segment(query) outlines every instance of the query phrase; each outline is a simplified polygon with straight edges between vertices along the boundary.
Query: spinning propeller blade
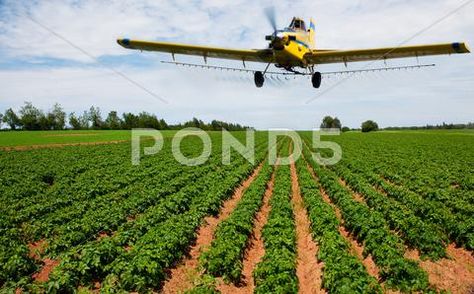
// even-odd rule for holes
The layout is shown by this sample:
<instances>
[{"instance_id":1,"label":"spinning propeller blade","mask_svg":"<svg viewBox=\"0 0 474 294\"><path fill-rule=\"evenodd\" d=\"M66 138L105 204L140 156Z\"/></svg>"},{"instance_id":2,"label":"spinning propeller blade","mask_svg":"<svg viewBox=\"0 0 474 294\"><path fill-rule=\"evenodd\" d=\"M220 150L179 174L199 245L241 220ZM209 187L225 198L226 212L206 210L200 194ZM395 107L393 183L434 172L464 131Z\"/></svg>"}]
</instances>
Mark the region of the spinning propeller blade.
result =
<instances>
[{"instance_id":1,"label":"spinning propeller blade","mask_svg":"<svg viewBox=\"0 0 474 294\"><path fill-rule=\"evenodd\" d=\"M265 14L270 24L273 29L274 34L276 34L277 29L276 16L275 9L272 5L271 7L267 7L265 10Z\"/></svg>"}]
</instances>

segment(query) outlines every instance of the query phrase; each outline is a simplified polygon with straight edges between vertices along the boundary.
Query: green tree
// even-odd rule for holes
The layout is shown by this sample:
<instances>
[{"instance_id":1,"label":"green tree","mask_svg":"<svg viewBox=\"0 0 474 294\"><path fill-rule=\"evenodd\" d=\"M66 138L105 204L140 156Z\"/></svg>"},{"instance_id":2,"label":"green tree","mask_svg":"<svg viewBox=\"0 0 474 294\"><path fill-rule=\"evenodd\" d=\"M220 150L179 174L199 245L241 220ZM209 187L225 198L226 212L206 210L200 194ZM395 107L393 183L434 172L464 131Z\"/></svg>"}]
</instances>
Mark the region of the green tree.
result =
<instances>
[{"instance_id":1,"label":"green tree","mask_svg":"<svg viewBox=\"0 0 474 294\"><path fill-rule=\"evenodd\" d=\"M192 120L184 123L184 128L185 128L191 127L198 128L205 130L209 128L208 127L202 120L198 120L200 119L194 117Z\"/></svg>"},{"instance_id":2,"label":"green tree","mask_svg":"<svg viewBox=\"0 0 474 294\"><path fill-rule=\"evenodd\" d=\"M74 112L73 112L69 114L69 125L75 130L80 130L81 128L81 124L79 119L75 114Z\"/></svg>"},{"instance_id":3,"label":"green tree","mask_svg":"<svg viewBox=\"0 0 474 294\"><path fill-rule=\"evenodd\" d=\"M214 121L211 121L211 129L214 131L222 130L223 128L223 124L220 122L216 120L212 120Z\"/></svg>"},{"instance_id":4,"label":"green tree","mask_svg":"<svg viewBox=\"0 0 474 294\"><path fill-rule=\"evenodd\" d=\"M156 116L157 115L153 115L146 112L141 112L138 116L138 127L141 128L147 128L160 129L160 125L159 121Z\"/></svg>"},{"instance_id":5,"label":"green tree","mask_svg":"<svg viewBox=\"0 0 474 294\"><path fill-rule=\"evenodd\" d=\"M42 111L37 108L30 102L25 102L24 106L22 106L19 112L20 114L20 119L23 129L30 130L37 130L41 129L42 125L41 127L40 121L44 115Z\"/></svg>"},{"instance_id":6,"label":"green tree","mask_svg":"<svg viewBox=\"0 0 474 294\"><path fill-rule=\"evenodd\" d=\"M105 124L108 129L117 130L121 128L122 122L116 111L110 111L105 121Z\"/></svg>"},{"instance_id":7,"label":"green tree","mask_svg":"<svg viewBox=\"0 0 474 294\"><path fill-rule=\"evenodd\" d=\"M375 121L369 120L366 121L361 124L362 132L366 133L367 132L378 131L379 129L378 125Z\"/></svg>"},{"instance_id":8,"label":"green tree","mask_svg":"<svg viewBox=\"0 0 474 294\"><path fill-rule=\"evenodd\" d=\"M88 111L84 111L82 115L78 118L81 127L79 128L82 129L89 129L91 125L90 124L91 120L90 116L90 112Z\"/></svg>"},{"instance_id":9,"label":"green tree","mask_svg":"<svg viewBox=\"0 0 474 294\"><path fill-rule=\"evenodd\" d=\"M51 125L52 129L57 130L62 130L65 128L66 118L66 114L60 104L56 103L55 103L52 110L48 113L48 119Z\"/></svg>"},{"instance_id":10,"label":"green tree","mask_svg":"<svg viewBox=\"0 0 474 294\"><path fill-rule=\"evenodd\" d=\"M37 129L44 130L51 130L53 127L54 123L54 119L51 114L46 115L43 113L41 113L38 119L39 128Z\"/></svg>"},{"instance_id":11,"label":"green tree","mask_svg":"<svg viewBox=\"0 0 474 294\"><path fill-rule=\"evenodd\" d=\"M337 117L325 116L322 121L322 122L320 126L321 129L331 129L329 128L337 129L341 129L342 126L340 121Z\"/></svg>"},{"instance_id":12,"label":"green tree","mask_svg":"<svg viewBox=\"0 0 474 294\"><path fill-rule=\"evenodd\" d=\"M342 128L342 132L346 132L350 131L350 128L346 126L345 126L343 127Z\"/></svg>"},{"instance_id":13,"label":"green tree","mask_svg":"<svg viewBox=\"0 0 474 294\"><path fill-rule=\"evenodd\" d=\"M331 116L325 116L322 121L321 125L320 126L321 129L324 129L331 128L332 125L334 120Z\"/></svg>"},{"instance_id":14,"label":"green tree","mask_svg":"<svg viewBox=\"0 0 474 294\"><path fill-rule=\"evenodd\" d=\"M164 130L169 129L169 126L164 119L160 119L160 129Z\"/></svg>"},{"instance_id":15,"label":"green tree","mask_svg":"<svg viewBox=\"0 0 474 294\"><path fill-rule=\"evenodd\" d=\"M19 127L21 127L21 121L17 115L12 108L8 108L10 109L7 109L3 117L3 122L4 122L11 128L9 129L15 130Z\"/></svg>"},{"instance_id":16,"label":"green tree","mask_svg":"<svg viewBox=\"0 0 474 294\"><path fill-rule=\"evenodd\" d=\"M122 118L123 116L123 124L122 128L128 130L130 130L134 128L138 128L138 116L132 113L123 113Z\"/></svg>"},{"instance_id":17,"label":"green tree","mask_svg":"<svg viewBox=\"0 0 474 294\"><path fill-rule=\"evenodd\" d=\"M0 129L1 129L3 122L3 115L4 114L0 113Z\"/></svg>"},{"instance_id":18,"label":"green tree","mask_svg":"<svg viewBox=\"0 0 474 294\"><path fill-rule=\"evenodd\" d=\"M91 107L89 111L88 117L91 124L92 129L101 129L103 125L103 121L101 115L100 108L92 106Z\"/></svg>"}]
</instances>

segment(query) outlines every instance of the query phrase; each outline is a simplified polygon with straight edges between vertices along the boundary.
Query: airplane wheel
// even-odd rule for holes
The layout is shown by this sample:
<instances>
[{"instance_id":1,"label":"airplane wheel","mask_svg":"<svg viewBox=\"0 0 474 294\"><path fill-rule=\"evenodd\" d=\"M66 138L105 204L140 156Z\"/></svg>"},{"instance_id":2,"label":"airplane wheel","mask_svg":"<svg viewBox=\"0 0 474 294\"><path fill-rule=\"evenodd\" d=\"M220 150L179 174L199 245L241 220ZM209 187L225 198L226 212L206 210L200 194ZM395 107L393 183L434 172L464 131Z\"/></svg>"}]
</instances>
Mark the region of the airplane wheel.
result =
<instances>
[{"instance_id":1,"label":"airplane wheel","mask_svg":"<svg viewBox=\"0 0 474 294\"><path fill-rule=\"evenodd\" d=\"M320 72L315 72L312 77L312 84L314 88L320 88L322 79L322 76Z\"/></svg>"},{"instance_id":2,"label":"airplane wheel","mask_svg":"<svg viewBox=\"0 0 474 294\"><path fill-rule=\"evenodd\" d=\"M264 77L263 73L259 71L256 71L254 75L254 79L256 87L261 88L263 85L265 80Z\"/></svg>"}]
</instances>

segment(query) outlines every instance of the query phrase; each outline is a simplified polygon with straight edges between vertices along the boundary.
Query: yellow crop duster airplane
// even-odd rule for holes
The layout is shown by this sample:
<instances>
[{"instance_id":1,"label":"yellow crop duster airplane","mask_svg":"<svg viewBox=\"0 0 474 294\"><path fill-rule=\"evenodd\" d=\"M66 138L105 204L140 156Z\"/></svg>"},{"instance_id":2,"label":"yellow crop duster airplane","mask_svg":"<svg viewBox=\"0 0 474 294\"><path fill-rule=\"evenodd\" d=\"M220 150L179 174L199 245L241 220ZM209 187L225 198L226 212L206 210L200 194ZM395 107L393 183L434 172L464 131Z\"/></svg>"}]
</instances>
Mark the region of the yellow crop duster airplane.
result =
<instances>
[{"instance_id":1,"label":"yellow crop duster airplane","mask_svg":"<svg viewBox=\"0 0 474 294\"><path fill-rule=\"evenodd\" d=\"M274 34L266 36L266 40L269 41L269 48L260 50L256 49L251 50L233 49L160 42L154 42L125 39L117 39L118 44L128 49L164 52L171 53L174 61L174 54L180 54L202 56L206 62L208 57L243 61L244 67L246 61L267 63L264 71L243 70L253 72L255 84L259 88L263 86L268 68L272 64L293 74L303 74L312 76L312 84L315 89L321 86L322 74L314 70L316 65L334 63L344 63L361 61L382 60L397 58L466 53L470 52L466 44L457 42L455 43L385 48L346 50L329 50L317 49L315 45L315 22L311 20L308 28L302 19L294 17L288 27L282 30L277 30L274 13L267 10L267 16L274 30ZM310 73L302 73L295 70L296 67L305 69ZM211 66L204 66L209 68L228 69L223 67ZM181 63L181 65L194 65Z\"/></svg>"}]
</instances>

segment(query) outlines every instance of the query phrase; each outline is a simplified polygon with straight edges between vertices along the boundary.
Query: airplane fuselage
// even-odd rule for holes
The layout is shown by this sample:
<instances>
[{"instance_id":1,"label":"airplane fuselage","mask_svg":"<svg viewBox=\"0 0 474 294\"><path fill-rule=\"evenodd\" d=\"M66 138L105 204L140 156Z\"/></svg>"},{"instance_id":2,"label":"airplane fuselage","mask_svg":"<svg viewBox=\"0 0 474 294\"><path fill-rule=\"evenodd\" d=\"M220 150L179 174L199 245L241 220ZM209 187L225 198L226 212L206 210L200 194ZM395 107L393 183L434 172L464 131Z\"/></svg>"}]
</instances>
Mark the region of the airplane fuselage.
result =
<instances>
[{"instance_id":1,"label":"airplane fuselage","mask_svg":"<svg viewBox=\"0 0 474 294\"><path fill-rule=\"evenodd\" d=\"M306 30L304 23L301 19L294 18L291 26L285 29L277 31L274 35L270 36L271 41L270 46L273 50L274 58L277 65L284 68L301 67L306 68L308 65L306 59L304 58L305 54L310 53L314 48L314 26L312 20L310 28ZM296 28L295 26L295 22L299 22Z\"/></svg>"},{"instance_id":2,"label":"airplane fuselage","mask_svg":"<svg viewBox=\"0 0 474 294\"><path fill-rule=\"evenodd\" d=\"M284 38L287 39L291 37L295 38L295 40L289 40L283 44L279 47L273 48L275 63L283 67L307 67L308 65L303 57L307 53L312 52L305 33L287 33Z\"/></svg>"}]
</instances>

